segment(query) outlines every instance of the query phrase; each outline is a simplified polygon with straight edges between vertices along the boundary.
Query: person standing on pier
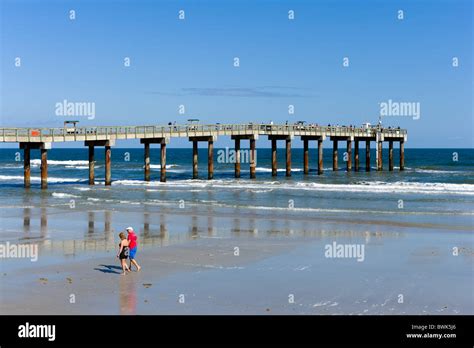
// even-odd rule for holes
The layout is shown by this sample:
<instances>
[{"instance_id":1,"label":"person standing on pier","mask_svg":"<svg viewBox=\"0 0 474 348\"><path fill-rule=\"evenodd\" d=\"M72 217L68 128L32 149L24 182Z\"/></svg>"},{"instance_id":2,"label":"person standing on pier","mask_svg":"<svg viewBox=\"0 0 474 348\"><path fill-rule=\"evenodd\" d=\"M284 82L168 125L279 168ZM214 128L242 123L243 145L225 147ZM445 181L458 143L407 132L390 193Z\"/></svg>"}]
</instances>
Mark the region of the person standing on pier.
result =
<instances>
[{"instance_id":1,"label":"person standing on pier","mask_svg":"<svg viewBox=\"0 0 474 348\"><path fill-rule=\"evenodd\" d=\"M132 268L132 263L137 269L139 272L141 268L135 259L135 257L137 250L137 237L132 227L127 227L126 230L128 234L127 238L129 242L130 254L129 253L130 265L130 271Z\"/></svg>"}]
</instances>

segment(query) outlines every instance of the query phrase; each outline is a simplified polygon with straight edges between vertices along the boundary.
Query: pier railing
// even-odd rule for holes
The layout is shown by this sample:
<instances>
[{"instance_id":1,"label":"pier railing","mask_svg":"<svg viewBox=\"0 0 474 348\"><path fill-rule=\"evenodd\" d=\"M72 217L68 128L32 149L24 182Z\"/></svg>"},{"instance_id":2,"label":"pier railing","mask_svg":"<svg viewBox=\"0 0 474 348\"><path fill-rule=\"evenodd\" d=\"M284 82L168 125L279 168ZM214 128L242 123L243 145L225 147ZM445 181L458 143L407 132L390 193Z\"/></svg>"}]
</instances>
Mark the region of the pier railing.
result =
<instances>
[{"instance_id":1,"label":"pier railing","mask_svg":"<svg viewBox=\"0 0 474 348\"><path fill-rule=\"evenodd\" d=\"M153 126L104 126L67 128L63 127L57 128L0 128L0 141L6 142L36 141L40 142L85 140L102 138L107 139L126 139L160 137L184 137L200 135L229 135L250 134L269 135L278 134L332 136L375 137L378 132L387 137L406 137L406 129L395 128L336 126L303 125L297 124L288 125L274 124L249 124L218 124L206 125L198 124Z\"/></svg>"}]
</instances>

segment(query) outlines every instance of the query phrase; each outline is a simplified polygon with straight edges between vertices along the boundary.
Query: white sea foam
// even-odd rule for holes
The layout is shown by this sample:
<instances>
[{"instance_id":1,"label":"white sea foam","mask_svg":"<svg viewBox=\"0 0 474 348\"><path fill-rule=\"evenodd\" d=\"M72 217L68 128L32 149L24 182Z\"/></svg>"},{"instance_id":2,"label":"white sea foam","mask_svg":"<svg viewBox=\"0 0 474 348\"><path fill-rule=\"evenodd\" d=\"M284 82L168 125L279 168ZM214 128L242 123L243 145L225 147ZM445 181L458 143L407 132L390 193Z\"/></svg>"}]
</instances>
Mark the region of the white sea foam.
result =
<instances>
[{"instance_id":1,"label":"white sea foam","mask_svg":"<svg viewBox=\"0 0 474 348\"><path fill-rule=\"evenodd\" d=\"M352 214L350 213L359 214L374 214L378 215L382 214L395 215L401 214L408 215L457 215L474 216L474 212L450 211L421 211L395 210L376 210L348 209L326 208L293 208L289 209L288 207L262 206L241 206L222 203L212 204L217 207L234 208L242 208L254 210L279 210L283 212L288 212L295 211L293 212L324 213L337 213ZM188 205L196 205L193 203L188 203Z\"/></svg>"},{"instance_id":2,"label":"white sea foam","mask_svg":"<svg viewBox=\"0 0 474 348\"><path fill-rule=\"evenodd\" d=\"M260 211L280 211L285 213L289 213L293 212L298 213L312 213L335 214L360 214L391 215L435 215L439 216L443 215L450 216L454 215L465 216L474 216L474 212L466 211L444 210L446 211L413 211L393 209L381 210L377 210L373 209L369 210L358 209L326 208L303 208L295 207L290 209L286 206L268 206L246 205L240 205L225 203L220 203L219 201L205 200L201 200L197 202L187 202L186 206L195 206L210 205L216 208L244 209ZM174 201L153 199L147 199L143 204L147 205L162 206L177 206L178 202ZM106 200L106 202L119 202L123 204L133 204L138 205L142 203L119 200ZM89 198L86 200L103 203L103 200L96 198Z\"/></svg>"},{"instance_id":3,"label":"white sea foam","mask_svg":"<svg viewBox=\"0 0 474 348\"><path fill-rule=\"evenodd\" d=\"M0 166L0 169L22 169L23 167L23 165L9 164L7 164L3 166Z\"/></svg>"},{"instance_id":4,"label":"white sea foam","mask_svg":"<svg viewBox=\"0 0 474 348\"><path fill-rule=\"evenodd\" d=\"M56 192L52 193L52 196L58 198L78 198L79 196L71 194L65 193Z\"/></svg>"},{"instance_id":5,"label":"white sea foam","mask_svg":"<svg viewBox=\"0 0 474 348\"><path fill-rule=\"evenodd\" d=\"M255 168L257 172L272 172L272 170L271 168L257 167ZM293 168L292 167L291 172L300 172L303 170L300 168ZM277 169L277 172L286 172L286 169L284 168L281 168Z\"/></svg>"},{"instance_id":6,"label":"white sea foam","mask_svg":"<svg viewBox=\"0 0 474 348\"><path fill-rule=\"evenodd\" d=\"M119 203L122 204L140 205L142 203L138 202L124 200L120 200Z\"/></svg>"},{"instance_id":7,"label":"white sea foam","mask_svg":"<svg viewBox=\"0 0 474 348\"><path fill-rule=\"evenodd\" d=\"M406 182L395 182L391 183L379 181L362 181L350 184L327 184L312 182L296 182L286 183L275 181L265 181L261 182L238 180L215 180L211 181L197 180L187 180L163 183L155 181L149 182L138 180L119 180L113 182L113 185L140 186L142 185L151 186L184 187L195 189L198 188L206 189L210 188L227 189L268 190L274 189L281 190L299 190L321 192L346 192L369 193L389 193L406 194L410 193L429 194L443 194L474 195L474 185L468 184L434 183Z\"/></svg>"},{"instance_id":8,"label":"white sea foam","mask_svg":"<svg viewBox=\"0 0 474 348\"><path fill-rule=\"evenodd\" d=\"M414 171L418 173L422 173L437 174L459 174L466 173L462 171L446 170L441 170L423 169L415 169Z\"/></svg>"},{"instance_id":9,"label":"white sea foam","mask_svg":"<svg viewBox=\"0 0 474 348\"><path fill-rule=\"evenodd\" d=\"M150 168L153 169L161 169L161 165L159 164L150 164ZM166 167L166 169L175 168L175 167L179 167L179 165L175 164L167 164Z\"/></svg>"},{"instance_id":10,"label":"white sea foam","mask_svg":"<svg viewBox=\"0 0 474 348\"><path fill-rule=\"evenodd\" d=\"M66 178L48 177L48 182L51 183L63 183L67 182L71 183L85 181L87 181L83 179L73 178ZM19 181L23 182L24 178L22 176L0 175L0 181ZM42 178L34 176L31 176L30 179L33 182L40 182Z\"/></svg>"},{"instance_id":11,"label":"white sea foam","mask_svg":"<svg viewBox=\"0 0 474 348\"><path fill-rule=\"evenodd\" d=\"M89 163L88 160L48 160L48 165L68 165L72 166L83 165L87 165L87 167ZM39 159L32 159L31 162L31 164L36 166L41 164L41 160Z\"/></svg>"},{"instance_id":12,"label":"white sea foam","mask_svg":"<svg viewBox=\"0 0 474 348\"><path fill-rule=\"evenodd\" d=\"M92 189L88 187L77 187L74 189L81 191L89 191Z\"/></svg>"}]
</instances>

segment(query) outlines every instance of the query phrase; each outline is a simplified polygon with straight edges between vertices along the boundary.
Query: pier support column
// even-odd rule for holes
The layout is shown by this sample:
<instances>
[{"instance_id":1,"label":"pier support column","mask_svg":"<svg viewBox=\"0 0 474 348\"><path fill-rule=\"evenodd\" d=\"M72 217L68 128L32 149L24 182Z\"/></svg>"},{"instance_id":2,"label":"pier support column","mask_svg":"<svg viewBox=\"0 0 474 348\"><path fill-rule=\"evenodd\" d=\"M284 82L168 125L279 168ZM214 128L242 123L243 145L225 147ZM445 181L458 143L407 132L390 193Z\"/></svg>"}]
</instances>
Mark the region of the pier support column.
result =
<instances>
[{"instance_id":1,"label":"pier support column","mask_svg":"<svg viewBox=\"0 0 474 348\"><path fill-rule=\"evenodd\" d=\"M24 151L24 187L26 188L30 188L31 185L30 180L30 174L31 170L30 169L30 165L31 151L29 146L25 146Z\"/></svg>"},{"instance_id":2,"label":"pier support column","mask_svg":"<svg viewBox=\"0 0 474 348\"><path fill-rule=\"evenodd\" d=\"M338 169L338 142L337 140L333 140L333 171L337 171Z\"/></svg>"},{"instance_id":3,"label":"pier support column","mask_svg":"<svg viewBox=\"0 0 474 348\"><path fill-rule=\"evenodd\" d=\"M272 176L277 176L277 141L276 139L272 139L271 141L272 147Z\"/></svg>"},{"instance_id":4,"label":"pier support column","mask_svg":"<svg viewBox=\"0 0 474 348\"><path fill-rule=\"evenodd\" d=\"M164 139L161 143L161 148L160 167L160 182L166 182L166 143Z\"/></svg>"},{"instance_id":5,"label":"pier support column","mask_svg":"<svg viewBox=\"0 0 474 348\"><path fill-rule=\"evenodd\" d=\"M378 171L382 171L383 169L383 165L382 158L383 160L382 151L383 147L382 146L382 141L377 141L377 169Z\"/></svg>"},{"instance_id":6,"label":"pier support column","mask_svg":"<svg viewBox=\"0 0 474 348\"><path fill-rule=\"evenodd\" d=\"M256 145L256 140L255 138L251 138L250 141L250 178L255 179L256 177L256 149L255 151Z\"/></svg>"},{"instance_id":7,"label":"pier support column","mask_svg":"<svg viewBox=\"0 0 474 348\"><path fill-rule=\"evenodd\" d=\"M394 164L393 163L393 142L391 139L389 142L389 171L393 171Z\"/></svg>"},{"instance_id":8,"label":"pier support column","mask_svg":"<svg viewBox=\"0 0 474 348\"><path fill-rule=\"evenodd\" d=\"M105 185L107 186L111 185L111 146L115 146L115 141L113 138L108 140L99 140L85 141L83 144L89 148L89 184L94 186L95 176L94 170L95 168L94 162L95 156L95 146L105 146Z\"/></svg>"},{"instance_id":9,"label":"pier support column","mask_svg":"<svg viewBox=\"0 0 474 348\"><path fill-rule=\"evenodd\" d=\"M356 172L359 171L359 140L354 140L354 169Z\"/></svg>"},{"instance_id":10,"label":"pier support column","mask_svg":"<svg viewBox=\"0 0 474 348\"><path fill-rule=\"evenodd\" d=\"M208 143L208 180L214 179L213 178L213 173L214 169L213 162L213 140L209 140Z\"/></svg>"},{"instance_id":11,"label":"pier support column","mask_svg":"<svg viewBox=\"0 0 474 348\"><path fill-rule=\"evenodd\" d=\"M347 172L350 172L352 169L352 142L351 140L347 140L347 144L346 148L347 154Z\"/></svg>"},{"instance_id":12,"label":"pier support column","mask_svg":"<svg viewBox=\"0 0 474 348\"><path fill-rule=\"evenodd\" d=\"M88 155L89 169L89 185L94 185L95 183L95 163L94 159L95 155L95 149L94 145L89 144L88 149L89 157Z\"/></svg>"},{"instance_id":13,"label":"pier support column","mask_svg":"<svg viewBox=\"0 0 474 348\"><path fill-rule=\"evenodd\" d=\"M208 166L208 180L213 179L214 169L214 163L213 158L214 152L214 143L217 139L217 136L195 136L188 139L193 142L193 179L198 179L198 142L207 142L208 146L208 160L207 158Z\"/></svg>"},{"instance_id":14,"label":"pier support column","mask_svg":"<svg viewBox=\"0 0 474 348\"><path fill-rule=\"evenodd\" d=\"M235 139L235 178L240 178L241 172L240 153L240 139Z\"/></svg>"},{"instance_id":15,"label":"pier support column","mask_svg":"<svg viewBox=\"0 0 474 348\"><path fill-rule=\"evenodd\" d=\"M144 180L146 181L150 181L150 144L149 142L145 142L144 145Z\"/></svg>"},{"instance_id":16,"label":"pier support column","mask_svg":"<svg viewBox=\"0 0 474 348\"><path fill-rule=\"evenodd\" d=\"M308 140L305 139L303 142L304 146L304 174L308 174L309 172L309 153L308 144Z\"/></svg>"},{"instance_id":17,"label":"pier support column","mask_svg":"<svg viewBox=\"0 0 474 348\"><path fill-rule=\"evenodd\" d=\"M47 158L47 149L43 148L41 148L41 187L42 189L46 189L47 187L48 169Z\"/></svg>"},{"instance_id":18,"label":"pier support column","mask_svg":"<svg viewBox=\"0 0 474 348\"><path fill-rule=\"evenodd\" d=\"M400 143L400 171L404 170L404 140L401 140Z\"/></svg>"},{"instance_id":19,"label":"pier support column","mask_svg":"<svg viewBox=\"0 0 474 348\"><path fill-rule=\"evenodd\" d=\"M105 184L106 186L110 186L111 184L111 147L107 145L105 147Z\"/></svg>"},{"instance_id":20,"label":"pier support column","mask_svg":"<svg viewBox=\"0 0 474 348\"><path fill-rule=\"evenodd\" d=\"M286 141L286 176L289 177L291 176L291 138L287 138Z\"/></svg>"},{"instance_id":21,"label":"pier support column","mask_svg":"<svg viewBox=\"0 0 474 348\"><path fill-rule=\"evenodd\" d=\"M195 139L193 142L193 179L197 179L198 177L198 143Z\"/></svg>"},{"instance_id":22,"label":"pier support column","mask_svg":"<svg viewBox=\"0 0 474 348\"><path fill-rule=\"evenodd\" d=\"M318 141L318 173L320 176L323 172L323 140L321 139L319 140Z\"/></svg>"},{"instance_id":23,"label":"pier support column","mask_svg":"<svg viewBox=\"0 0 474 348\"><path fill-rule=\"evenodd\" d=\"M366 170L368 173L371 169L370 162L370 141L368 140L366 140L366 162Z\"/></svg>"}]
</instances>

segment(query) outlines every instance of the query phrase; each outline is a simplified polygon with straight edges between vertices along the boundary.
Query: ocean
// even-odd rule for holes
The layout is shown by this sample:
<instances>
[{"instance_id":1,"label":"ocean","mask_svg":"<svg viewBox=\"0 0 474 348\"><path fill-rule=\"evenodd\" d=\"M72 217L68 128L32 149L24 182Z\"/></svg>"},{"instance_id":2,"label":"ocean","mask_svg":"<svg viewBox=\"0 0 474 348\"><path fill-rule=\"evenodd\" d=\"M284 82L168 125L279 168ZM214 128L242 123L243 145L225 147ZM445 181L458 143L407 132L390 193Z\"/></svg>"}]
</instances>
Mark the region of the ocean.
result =
<instances>
[{"instance_id":1,"label":"ocean","mask_svg":"<svg viewBox=\"0 0 474 348\"><path fill-rule=\"evenodd\" d=\"M381 173L375 170L375 150L371 152L372 170L365 172L365 150L360 153L360 172L347 172L343 156L343 149L339 149L339 171L333 173L331 149L326 149L324 156L324 173L317 176L317 151L310 149L310 175L303 174L303 149L292 149L292 177L286 178L284 150L278 152L278 177L271 177L270 149L257 149L256 180L249 179L249 163L241 163L241 179L234 179L234 165L230 163L218 163L219 149L215 149L214 168L214 180L207 180L207 149L199 149L199 179L192 180L192 149L167 149L167 183L160 183L159 147L151 150L151 165L152 177L150 182L144 182L143 150L135 148L128 149L118 148L112 150L112 189L104 188L104 157L102 149L97 148L95 170L96 184L93 188L88 185L88 172L87 149L52 149L48 155L48 190L39 195L39 150L32 151L32 188L29 192L23 189L22 151L14 149L0 149L0 197L3 208L27 204L46 204L59 205L73 198L77 206L90 209L97 207L104 208L104 201L110 207L139 205L179 207L179 202L192 205L199 209L226 208L262 211L289 211L293 213L312 214L319 216L342 215L361 219L378 216L387 219L415 219L423 214L432 222L450 217L450 223L465 222L472 218L474 198L474 151L469 149L454 150L448 149L405 149L405 171L399 171L398 149L394 149L395 171L388 171L388 155L384 152L384 169Z\"/></svg>"}]
</instances>

